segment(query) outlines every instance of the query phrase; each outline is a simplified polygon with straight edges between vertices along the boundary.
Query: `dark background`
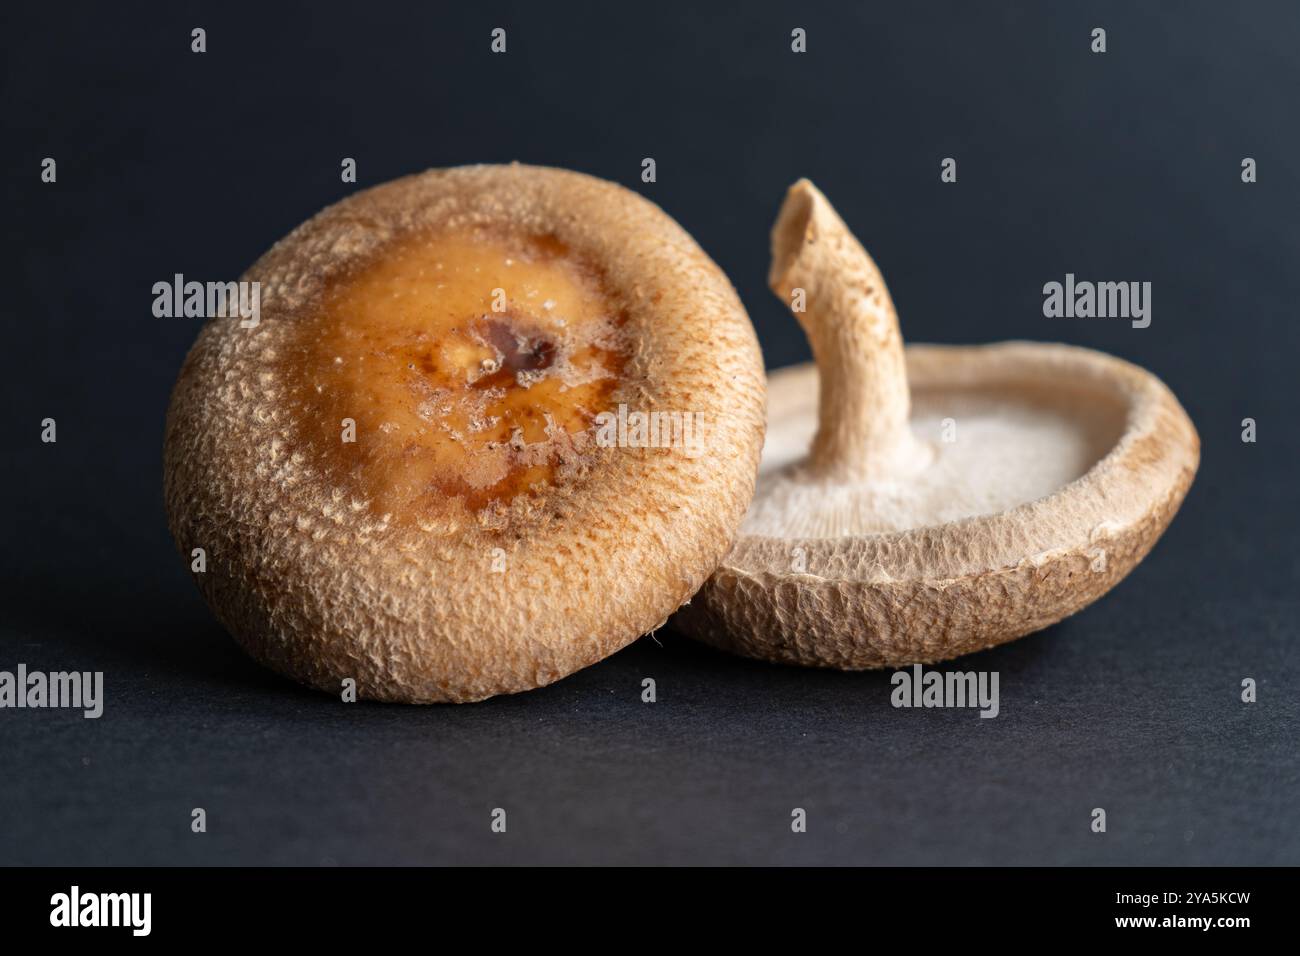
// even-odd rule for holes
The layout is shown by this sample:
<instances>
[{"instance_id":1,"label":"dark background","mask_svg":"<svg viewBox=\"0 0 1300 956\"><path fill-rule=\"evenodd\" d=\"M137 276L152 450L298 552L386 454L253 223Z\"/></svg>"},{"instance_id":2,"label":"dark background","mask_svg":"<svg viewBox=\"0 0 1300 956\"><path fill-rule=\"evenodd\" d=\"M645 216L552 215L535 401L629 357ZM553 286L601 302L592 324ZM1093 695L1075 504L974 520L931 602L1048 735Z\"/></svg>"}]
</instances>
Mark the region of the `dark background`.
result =
<instances>
[{"instance_id":1,"label":"dark background","mask_svg":"<svg viewBox=\"0 0 1300 956\"><path fill-rule=\"evenodd\" d=\"M0 710L0 864L561 862L764 863L1300 863L1295 427L1300 238L1300 7L1294 4L736 4L420 4L401 9L370 3L293 5L10 6L3 30L3 279L0 668L104 670L107 704L99 721L65 711ZM1202 433L1203 467L1181 512L1147 561L1102 602L1046 632L954 665L1001 672L1001 717L890 708L888 675L804 671L725 657L666 630L551 688L465 707L344 706L251 664L208 613L171 545L162 510L160 450L167 395L199 320L153 318L151 284L172 277L231 279L299 221L358 188L432 166L516 160L578 169L629 185L673 214L730 275L750 311L772 368L809 356L796 324L764 286L768 230L787 184L806 174L826 192L883 267L910 341L1057 340L1099 348L1149 367L1174 389ZM1153 282L1153 322L1043 318L1041 286L1069 272L1082 278ZM339 182L342 157L358 159L358 186ZM508 29L508 54L489 54L492 27ZM509 833L489 833L491 808L508 809ZM190 833L190 808L207 809L209 833ZM208 53L189 53L192 27L208 29ZM1092 27L1107 28L1109 53L1089 52ZM790 833L791 807L808 809L808 833ZM940 184L939 162L958 159L958 184ZM808 29L808 53L790 53L792 27ZM1240 703L1241 678L1258 681L1259 703ZM58 183L40 183L42 157L57 158ZM1091 808L1107 809L1109 832L1090 833ZM58 444L38 440L44 417L58 419ZM644 676L658 680L659 703L640 703ZM658 160L658 183L639 182L644 156ZM1258 160L1258 183L1240 182L1242 157ZM1244 416L1259 421L1257 444L1239 441Z\"/></svg>"}]
</instances>

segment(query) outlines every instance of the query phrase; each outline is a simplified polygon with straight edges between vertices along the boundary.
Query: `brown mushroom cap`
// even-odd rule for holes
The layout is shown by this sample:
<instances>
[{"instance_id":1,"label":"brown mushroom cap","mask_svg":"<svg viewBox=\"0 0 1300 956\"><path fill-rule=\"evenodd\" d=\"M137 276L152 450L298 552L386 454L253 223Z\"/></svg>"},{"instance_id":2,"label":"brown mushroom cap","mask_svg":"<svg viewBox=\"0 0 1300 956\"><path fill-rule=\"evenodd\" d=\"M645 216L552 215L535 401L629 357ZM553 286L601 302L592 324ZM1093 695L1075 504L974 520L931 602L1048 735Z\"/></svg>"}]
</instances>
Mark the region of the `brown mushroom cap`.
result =
<instances>
[{"instance_id":1,"label":"brown mushroom cap","mask_svg":"<svg viewBox=\"0 0 1300 956\"><path fill-rule=\"evenodd\" d=\"M1062 345L1013 342L978 347L902 346L893 307L877 269L818 191L805 181L793 187L774 231L773 288L789 304L793 288L805 288L808 310L795 314L808 330L817 362L779 371L769 379L769 423L756 494L735 549L677 620L689 633L715 646L779 662L861 669L941 660L1009 641L1052 624L1102 596L1145 556L1174 515L1194 477L1200 449L1196 430L1171 392L1151 373L1103 353Z\"/></svg>"},{"instance_id":2,"label":"brown mushroom cap","mask_svg":"<svg viewBox=\"0 0 1300 956\"><path fill-rule=\"evenodd\" d=\"M171 527L182 555L204 547L208 569L195 577L217 616L257 660L299 681L334 693L351 677L361 698L411 702L466 701L538 687L591 664L658 626L702 584L731 544L751 494L763 430L763 371L753 327L727 279L679 225L647 200L611 183L561 170L512 165L433 170L361 192L321 212L272 248L242 278L261 283L261 320L254 329L221 317L207 323L184 364L169 409L165 447L165 493ZM601 418L623 406L627 413L662 413L664 437L612 446L597 440ZM702 433L664 435L689 414ZM344 418L352 421L355 441L343 441Z\"/></svg>"}]
</instances>

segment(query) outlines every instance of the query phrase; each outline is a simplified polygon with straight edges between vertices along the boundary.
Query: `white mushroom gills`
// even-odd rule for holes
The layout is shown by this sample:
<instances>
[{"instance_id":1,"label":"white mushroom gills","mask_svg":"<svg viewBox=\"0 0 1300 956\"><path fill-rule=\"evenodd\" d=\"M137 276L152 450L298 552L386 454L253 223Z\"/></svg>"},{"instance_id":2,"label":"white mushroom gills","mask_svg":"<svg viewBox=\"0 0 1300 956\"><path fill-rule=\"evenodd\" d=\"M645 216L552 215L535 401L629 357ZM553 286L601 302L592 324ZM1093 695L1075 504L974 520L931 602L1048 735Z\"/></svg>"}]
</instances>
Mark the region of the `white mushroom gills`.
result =
<instances>
[{"instance_id":1,"label":"white mushroom gills","mask_svg":"<svg viewBox=\"0 0 1300 956\"><path fill-rule=\"evenodd\" d=\"M1070 383L982 382L976 387L930 381L911 383L896 310L880 270L822 193L805 178L790 187L772 232L771 288L793 312L808 336L816 367L777 371L770 377L769 422L758 491L742 529L745 534L785 538L828 538L906 530L1001 512L1051 494L1083 475L1112 447L1124 430L1124 409L1114 395ZM960 436L948 443L940 440L948 421Z\"/></svg>"}]
</instances>

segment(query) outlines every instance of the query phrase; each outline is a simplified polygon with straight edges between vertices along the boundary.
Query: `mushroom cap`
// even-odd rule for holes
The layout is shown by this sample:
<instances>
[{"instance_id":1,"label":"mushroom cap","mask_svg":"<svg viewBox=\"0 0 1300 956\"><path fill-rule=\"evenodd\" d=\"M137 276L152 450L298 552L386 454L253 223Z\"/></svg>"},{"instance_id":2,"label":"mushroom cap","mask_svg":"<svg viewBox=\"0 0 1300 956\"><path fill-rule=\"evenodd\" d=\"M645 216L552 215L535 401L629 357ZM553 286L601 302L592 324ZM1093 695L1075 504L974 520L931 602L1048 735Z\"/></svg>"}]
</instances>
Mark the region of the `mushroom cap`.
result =
<instances>
[{"instance_id":1,"label":"mushroom cap","mask_svg":"<svg viewBox=\"0 0 1300 956\"><path fill-rule=\"evenodd\" d=\"M1178 401L1159 379L1137 366L1098 352L1064 345L1012 342L976 347L913 345L904 349L912 397L911 429L939 460L895 482L852 485L810 481L799 464L818 423L818 371L812 363L778 371L769 377L769 421L757 492L735 548L675 622L701 641L749 656L793 664L865 669L938 661L1004 643L1052 624L1088 605L1114 586L1147 554L1172 518L1193 480L1199 458L1198 434ZM933 427L943 417L953 417L958 436L949 451ZM971 422L982 418L997 425L969 438ZM1008 462L1004 452L1019 445L1019 458ZM941 467L946 454L954 455L954 468Z\"/></svg>"},{"instance_id":2,"label":"mushroom cap","mask_svg":"<svg viewBox=\"0 0 1300 956\"><path fill-rule=\"evenodd\" d=\"M573 172L512 164L433 170L362 191L322 211L271 248L242 278L261 285L260 324L247 329L236 319L209 320L183 365L167 417L164 460L168 520L182 556L204 547L208 566L194 577L215 614L254 658L292 679L334 693L351 677L361 698L409 702L470 701L542 686L609 655L660 624L701 585L730 546L751 497L763 433L764 379L760 352L745 310L725 276L680 226L651 202L619 186ZM595 414L628 410L695 416L704 433L693 447L612 447L596 440ZM504 286L510 308L494 315L494 286ZM355 443L340 439L343 416L353 422Z\"/></svg>"}]
</instances>

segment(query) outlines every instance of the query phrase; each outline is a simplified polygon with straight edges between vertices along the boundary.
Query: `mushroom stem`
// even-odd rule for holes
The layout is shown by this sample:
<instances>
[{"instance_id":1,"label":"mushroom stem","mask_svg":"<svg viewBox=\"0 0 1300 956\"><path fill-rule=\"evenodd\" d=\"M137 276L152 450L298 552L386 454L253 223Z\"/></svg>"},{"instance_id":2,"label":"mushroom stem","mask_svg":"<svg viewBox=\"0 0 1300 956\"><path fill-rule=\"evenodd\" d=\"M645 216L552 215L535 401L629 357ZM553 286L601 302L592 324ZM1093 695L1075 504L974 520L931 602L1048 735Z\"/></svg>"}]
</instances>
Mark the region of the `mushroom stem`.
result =
<instances>
[{"instance_id":1,"label":"mushroom stem","mask_svg":"<svg viewBox=\"0 0 1300 956\"><path fill-rule=\"evenodd\" d=\"M910 401L902 340L893 303L879 269L821 192L805 178L790 187L772 232L772 258L769 286L789 306L807 334L820 376L819 426L806 465L813 474L831 481L880 479L907 473L924 462L927 456L908 428Z\"/></svg>"}]
</instances>

